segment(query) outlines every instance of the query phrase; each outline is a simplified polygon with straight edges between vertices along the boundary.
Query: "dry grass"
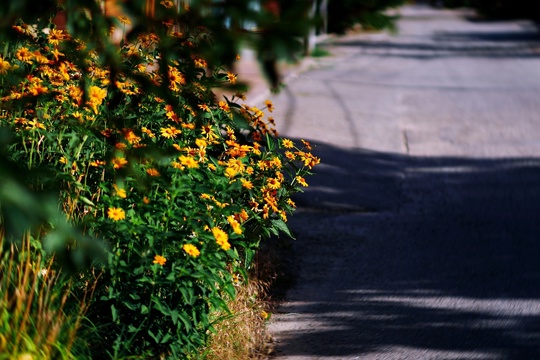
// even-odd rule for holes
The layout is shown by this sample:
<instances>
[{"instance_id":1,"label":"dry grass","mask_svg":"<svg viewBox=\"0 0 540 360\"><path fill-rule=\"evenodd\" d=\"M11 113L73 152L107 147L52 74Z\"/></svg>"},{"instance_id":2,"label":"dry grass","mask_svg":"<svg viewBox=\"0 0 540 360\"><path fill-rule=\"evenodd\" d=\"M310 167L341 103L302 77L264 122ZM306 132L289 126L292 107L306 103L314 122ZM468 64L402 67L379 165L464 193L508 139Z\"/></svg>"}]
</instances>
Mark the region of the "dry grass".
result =
<instances>
[{"instance_id":1,"label":"dry grass","mask_svg":"<svg viewBox=\"0 0 540 360\"><path fill-rule=\"evenodd\" d=\"M23 357L34 359L73 359L73 349L77 340L77 333L81 326L81 322L87 307L86 299L81 300L73 313L66 312L66 303L70 294L70 283L63 282L59 274L52 269L52 260L45 261L39 251L32 248L30 237L26 235L19 245L5 243L0 233L0 359Z\"/></svg>"},{"instance_id":2,"label":"dry grass","mask_svg":"<svg viewBox=\"0 0 540 360\"><path fill-rule=\"evenodd\" d=\"M228 303L231 315L223 314L215 314L218 316L224 316L223 320L220 321L215 325L216 333L212 334L208 346L204 352L204 358L210 360L239 359L266 359L268 354L268 350L266 338L264 308L265 304L261 297L265 290L263 285L257 281L252 280L245 284L240 284L237 288L237 295L235 300Z\"/></svg>"},{"instance_id":3,"label":"dry grass","mask_svg":"<svg viewBox=\"0 0 540 360\"><path fill-rule=\"evenodd\" d=\"M216 317L223 316L222 320L215 325L216 333L211 335L208 345L201 354L202 359L215 360L258 360L267 359L273 354L273 344L271 336L266 332L266 323L271 315L271 312L279 301L280 295L290 283L290 277L287 261L290 261L289 248L290 244L287 240L276 239L261 248L250 271L249 280L241 283L237 286L237 297L228 303L231 314L216 314Z\"/></svg>"}]
</instances>

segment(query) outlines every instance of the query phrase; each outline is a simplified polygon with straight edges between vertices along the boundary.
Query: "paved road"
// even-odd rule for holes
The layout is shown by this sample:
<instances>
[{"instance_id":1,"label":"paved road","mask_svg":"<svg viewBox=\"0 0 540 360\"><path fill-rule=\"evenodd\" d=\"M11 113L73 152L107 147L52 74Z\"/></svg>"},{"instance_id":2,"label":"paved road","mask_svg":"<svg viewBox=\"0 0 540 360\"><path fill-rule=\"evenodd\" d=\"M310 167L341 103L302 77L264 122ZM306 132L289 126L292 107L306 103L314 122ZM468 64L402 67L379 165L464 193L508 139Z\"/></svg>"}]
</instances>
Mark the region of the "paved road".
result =
<instances>
[{"instance_id":1,"label":"paved road","mask_svg":"<svg viewBox=\"0 0 540 360\"><path fill-rule=\"evenodd\" d=\"M485 22L467 18L466 13L417 7L403 8L398 35L360 34L334 40L326 46L335 56L321 59L315 68L290 81L286 91L274 98L282 135L307 139L318 144L316 152L324 160L307 191L296 199L301 208L290 222L298 238L293 244L299 279L273 318L269 328L276 341L277 360L326 359L540 359L540 38L535 27L527 21Z\"/></svg>"}]
</instances>

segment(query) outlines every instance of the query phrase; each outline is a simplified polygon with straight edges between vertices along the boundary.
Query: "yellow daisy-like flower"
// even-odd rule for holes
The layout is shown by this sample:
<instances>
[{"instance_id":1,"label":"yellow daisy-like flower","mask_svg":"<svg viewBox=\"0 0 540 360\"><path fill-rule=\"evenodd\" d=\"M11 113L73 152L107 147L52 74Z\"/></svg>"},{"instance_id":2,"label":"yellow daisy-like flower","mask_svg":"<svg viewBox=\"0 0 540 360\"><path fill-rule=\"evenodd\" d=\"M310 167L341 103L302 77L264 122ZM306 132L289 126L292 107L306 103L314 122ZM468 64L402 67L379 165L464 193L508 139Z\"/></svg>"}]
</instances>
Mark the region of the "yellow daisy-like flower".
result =
<instances>
[{"instance_id":1,"label":"yellow daisy-like flower","mask_svg":"<svg viewBox=\"0 0 540 360\"><path fill-rule=\"evenodd\" d=\"M210 112L210 108L205 104L199 104L198 107L202 110L206 112Z\"/></svg>"},{"instance_id":2,"label":"yellow daisy-like flower","mask_svg":"<svg viewBox=\"0 0 540 360\"><path fill-rule=\"evenodd\" d=\"M160 129L161 133L162 136L166 138L174 138L179 134L181 133L181 130L177 129L173 126L171 126L169 127Z\"/></svg>"},{"instance_id":3,"label":"yellow daisy-like flower","mask_svg":"<svg viewBox=\"0 0 540 360\"><path fill-rule=\"evenodd\" d=\"M308 184L303 177L299 176L296 176L295 178L297 182L301 185L305 187L308 187Z\"/></svg>"},{"instance_id":4,"label":"yellow daisy-like flower","mask_svg":"<svg viewBox=\"0 0 540 360\"><path fill-rule=\"evenodd\" d=\"M5 74L10 70L11 66L11 65L8 61L4 60L0 55L0 74Z\"/></svg>"},{"instance_id":5,"label":"yellow daisy-like flower","mask_svg":"<svg viewBox=\"0 0 540 360\"><path fill-rule=\"evenodd\" d=\"M233 229L233 231L237 234L242 234L242 229L239 223L235 218L233 215L227 217L227 220Z\"/></svg>"},{"instance_id":6,"label":"yellow daisy-like flower","mask_svg":"<svg viewBox=\"0 0 540 360\"><path fill-rule=\"evenodd\" d=\"M212 232L217 244L225 251L230 249L231 247L230 243L228 241L228 236L226 232L217 227L213 227L215 228L212 228Z\"/></svg>"},{"instance_id":7,"label":"yellow daisy-like flower","mask_svg":"<svg viewBox=\"0 0 540 360\"><path fill-rule=\"evenodd\" d=\"M198 162L191 156L185 156L183 155L178 158L181 164L189 168L198 168L199 166Z\"/></svg>"},{"instance_id":8,"label":"yellow daisy-like flower","mask_svg":"<svg viewBox=\"0 0 540 360\"><path fill-rule=\"evenodd\" d=\"M227 178L231 179L235 177L238 173L238 172L235 168L231 167L227 167L225 170L224 174Z\"/></svg>"},{"instance_id":9,"label":"yellow daisy-like flower","mask_svg":"<svg viewBox=\"0 0 540 360\"><path fill-rule=\"evenodd\" d=\"M141 131L147 135L151 138L154 138L155 136L155 135L152 131L145 127L143 127L142 126Z\"/></svg>"},{"instance_id":10,"label":"yellow daisy-like flower","mask_svg":"<svg viewBox=\"0 0 540 360\"><path fill-rule=\"evenodd\" d=\"M281 138L281 143L284 148L290 149L294 147L294 145L293 141L289 139L283 138L282 140Z\"/></svg>"},{"instance_id":11,"label":"yellow daisy-like flower","mask_svg":"<svg viewBox=\"0 0 540 360\"><path fill-rule=\"evenodd\" d=\"M228 104L226 103L228 102L223 101L219 101L218 103L218 107L222 110L228 112L230 111L230 108Z\"/></svg>"},{"instance_id":12,"label":"yellow daisy-like flower","mask_svg":"<svg viewBox=\"0 0 540 360\"><path fill-rule=\"evenodd\" d=\"M155 255L153 262L154 264L158 264L162 266L164 266L167 260L164 256L160 255Z\"/></svg>"},{"instance_id":13,"label":"yellow daisy-like flower","mask_svg":"<svg viewBox=\"0 0 540 360\"><path fill-rule=\"evenodd\" d=\"M125 166L128 162L125 158L121 157L116 157L118 158L114 158L111 162L113 164L113 168L115 169L119 169Z\"/></svg>"},{"instance_id":14,"label":"yellow daisy-like flower","mask_svg":"<svg viewBox=\"0 0 540 360\"><path fill-rule=\"evenodd\" d=\"M117 221L125 219L125 211L121 208L109 207L107 213L108 217L114 221Z\"/></svg>"},{"instance_id":15,"label":"yellow daisy-like flower","mask_svg":"<svg viewBox=\"0 0 540 360\"><path fill-rule=\"evenodd\" d=\"M184 244L182 247L183 250L189 255L193 257L197 257L201 254L200 253L199 249L195 246L191 244Z\"/></svg>"},{"instance_id":16,"label":"yellow daisy-like flower","mask_svg":"<svg viewBox=\"0 0 540 360\"><path fill-rule=\"evenodd\" d=\"M207 62L203 59L199 58L195 58L197 59L194 59L194 63L196 67L203 68L207 67Z\"/></svg>"},{"instance_id":17,"label":"yellow daisy-like flower","mask_svg":"<svg viewBox=\"0 0 540 360\"><path fill-rule=\"evenodd\" d=\"M126 190L122 188L120 188L115 184L113 184L113 187L117 196L121 198L126 198L127 196Z\"/></svg>"},{"instance_id":18,"label":"yellow daisy-like flower","mask_svg":"<svg viewBox=\"0 0 540 360\"><path fill-rule=\"evenodd\" d=\"M242 186L249 190L254 188L252 187L254 187L252 182L248 180L244 179L241 179Z\"/></svg>"},{"instance_id":19,"label":"yellow daisy-like flower","mask_svg":"<svg viewBox=\"0 0 540 360\"><path fill-rule=\"evenodd\" d=\"M234 85L235 84L236 84L237 79L237 75L234 74L230 72L229 73L228 71L226 76L229 82Z\"/></svg>"},{"instance_id":20,"label":"yellow daisy-like flower","mask_svg":"<svg viewBox=\"0 0 540 360\"><path fill-rule=\"evenodd\" d=\"M55 45L59 44L62 41L66 39L66 33L62 30L55 29L51 29L47 37L50 44Z\"/></svg>"},{"instance_id":21,"label":"yellow daisy-like flower","mask_svg":"<svg viewBox=\"0 0 540 360\"><path fill-rule=\"evenodd\" d=\"M34 55L29 49L25 47L22 47L18 49L15 55L16 55L17 59L23 62L25 62L32 63L31 59L32 60L34 56Z\"/></svg>"},{"instance_id":22,"label":"yellow daisy-like flower","mask_svg":"<svg viewBox=\"0 0 540 360\"><path fill-rule=\"evenodd\" d=\"M196 138L195 143L197 146L197 147L201 148L205 148L207 145L207 141L204 139L197 139Z\"/></svg>"},{"instance_id":23,"label":"yellow daisy-like flower","mask_svg":"<svg viewBox=\"0 0 540 360\"><path fill-rule=\"evenodd\" d=\"M264 103L266 105L267 109L269 112L273 112L274 108L273 103L269 100L265 100Z\"/></svg>"},{"instance_id":24,"label":"yellow daisy-like flower","mask_svg":"<svg viewBox=\"0 0 540 360\"><path fill-rule=\"evenodd\" d=\"M88 103L93 110L96 115L98 112L97 107L102 104L103 101L107 94L107 90L101 88L97 86L91 86L89 89L89 96L88 94L89 99Z\"/></svg>"},{"instance_id":25,"label":"yellow daisy-like flower","mask_svg":"<svg viewBox=\"0 0 540 360\"><path fill-rule=\"evenodd\" d=\"M276 190L280 188L281 186L281 184L278 179L274 178L268 178L266 182L267 182L268 189L269 188L273 190Z\"/></svg>"}]
</instances>

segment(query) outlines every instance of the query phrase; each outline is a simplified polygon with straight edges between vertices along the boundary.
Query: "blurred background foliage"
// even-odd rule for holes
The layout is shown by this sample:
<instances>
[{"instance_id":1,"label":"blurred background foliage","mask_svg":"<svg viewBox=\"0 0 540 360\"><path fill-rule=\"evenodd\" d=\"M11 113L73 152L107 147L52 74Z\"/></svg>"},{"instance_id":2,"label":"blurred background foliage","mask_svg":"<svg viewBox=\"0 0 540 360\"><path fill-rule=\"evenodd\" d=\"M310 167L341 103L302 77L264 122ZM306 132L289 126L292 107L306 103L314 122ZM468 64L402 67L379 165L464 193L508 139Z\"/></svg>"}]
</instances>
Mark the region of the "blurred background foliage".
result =
<instances>
[{"instance_id":1,"label":"blurred background foliage","mask_svg":"<svg viewBox=\"0 0 540 360\"><path fill-rule=\"evenodd\" d=\"M394 24L398 17L394 15L389 14L387 10L406 4L406 0L329 0L328 7L328 32L341 34L356 24L360 24L364 30L373 30L394 29Z\"/></svg>"}]
</instances>

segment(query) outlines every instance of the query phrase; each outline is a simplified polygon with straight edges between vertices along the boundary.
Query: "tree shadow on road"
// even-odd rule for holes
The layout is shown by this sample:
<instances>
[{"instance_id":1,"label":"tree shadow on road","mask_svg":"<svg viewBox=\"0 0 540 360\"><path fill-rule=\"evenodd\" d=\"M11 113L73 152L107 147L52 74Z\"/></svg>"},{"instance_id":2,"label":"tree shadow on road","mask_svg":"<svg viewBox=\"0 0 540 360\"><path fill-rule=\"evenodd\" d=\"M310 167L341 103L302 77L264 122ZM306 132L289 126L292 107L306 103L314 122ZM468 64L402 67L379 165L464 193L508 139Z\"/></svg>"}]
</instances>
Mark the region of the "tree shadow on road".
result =
<instances>
[{"instance_id":1,"label":"tree shadow on road","mask_svg":"<svg viewBox=\"0 0 540 360\"><path fill-rule=\"evenodd\" d=\"M296 197L300 209L289 222L297 236L294 248L298 262L298 285L290 291L277 316L276 333L278 354L311 358L325 357L342 358L355 356L382 359L426 358L449 359L540 359L540 158L481 159L453 157L414 157L359 149L351 150L319 144L314 151L323 161L305 192Z\"/></svg>"}]
</instances>

